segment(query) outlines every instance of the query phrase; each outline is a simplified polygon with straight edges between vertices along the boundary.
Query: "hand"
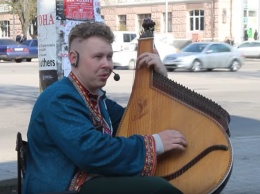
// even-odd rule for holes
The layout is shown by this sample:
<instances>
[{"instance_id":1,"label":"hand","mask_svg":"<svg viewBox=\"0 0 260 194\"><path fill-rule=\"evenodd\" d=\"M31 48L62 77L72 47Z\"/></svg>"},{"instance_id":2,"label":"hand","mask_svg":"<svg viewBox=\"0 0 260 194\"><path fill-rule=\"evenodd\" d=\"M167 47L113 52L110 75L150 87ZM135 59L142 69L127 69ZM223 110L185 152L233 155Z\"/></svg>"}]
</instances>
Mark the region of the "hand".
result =
<instances>
[{"instance_id":1,"label":"hand","mask_svg":"<svg viewBox=\"0 0 260 194\"><path fill-rule=\"evenodd\" d=\"M154 49L153 53L148 52L142 53L142 54L138 56L137 61L138 68L140 68L144 66L150 67L153 66L155 71L167 77L167 71L161 60L159 55L156 49Z\"/></svg>"},{"instance_id":2,"label":"hand","mask_svg":"<svg viewBox=\"0 0 260 194\"><path fill-rule=\"evenodd\" d=\"M187 143L185 138L179 131L175 130L172 130L168 129L170 130L165 130L158 133L162 141L164 148L164 152L166 152L172 150L180 150L182 151L186 149Z\"/></svg>"}]
</instances>

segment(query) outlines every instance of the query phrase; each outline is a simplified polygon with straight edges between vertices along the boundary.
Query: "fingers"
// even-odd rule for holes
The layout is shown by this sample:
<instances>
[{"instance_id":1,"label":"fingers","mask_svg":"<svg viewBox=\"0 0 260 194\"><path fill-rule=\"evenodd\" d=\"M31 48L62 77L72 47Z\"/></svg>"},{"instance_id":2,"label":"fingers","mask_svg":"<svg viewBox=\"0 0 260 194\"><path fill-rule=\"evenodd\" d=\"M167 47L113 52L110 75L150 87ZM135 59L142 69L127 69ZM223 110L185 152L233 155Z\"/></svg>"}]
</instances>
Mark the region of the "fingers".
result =
<instances>
[{"instance_id":1,"label":"fingers","mask_svg":"<svg viewBox=\"0 0 260 194\"><path fill-rule=\"evenodd\" d=\"M137 68L146 67L151 68L149 67L153 66L155 71L167 77L167 71L161 60L159 54L158 56L157 51L155 48L154 52L156 53L148 53L150 52L142 53L137 59Z\"/></svg>"},{"instance_id":2,"label":"fingers","mask_svg":"<svg viewBox=\"0 0 260 194\"><path fill-rule=\"evenodd\" d=\"M181 138L177 139L173 139L175 140L169 145L169 149L172 149L185 150L185 149L187 146L186 140L185 140Z\"/></svg>"},{"instance_id":3,"label":"fingers","mask_svg":"<svg viewBox=\"0 0 260 194\"><path fill-rule=\"evenodd\" d=\"M159 56L159 54L156 48L154 48L153 51L154 54L158 54Z\"/></svg>"},{"instance_id":4,"label":"fingers","mask_svg":"<svg viewBox=\"0 0 260 194\"><path fill-rule=\"evenodd\" d=\"M168 141L169 147L170 149L179 148L183 150L184 150L187 145L186 139L185 138L180 132L176 131L170 131L170 134L168 136Z\"/></svg>"},{"instance_id":5,"label":"fingers","mask_svg":"<svg viewBox=\"0 0 260 194\"><path fill-rule=\"evenodd\" d=\"M165 153L166 151L175 150L185 150L187 146L187 143L185 138L179 131L173 130L166 130L159 133L158 134L160 137L162 141L164 147Z\"/></svg>"},{"instance_id":6,"label":"fingers","mask_svg":"<svg viewBox=\"0 0 260 194\"><path fill-rule=\"evenodd\" d=\"M138 57L137 62L138 68L140 68L147 65L149 67L154 65L154 66L158 65L162 65L161 64L160 58L158 54L151 53L145 52L147 53L143 53Z\"/></svg>"}]
</instances>

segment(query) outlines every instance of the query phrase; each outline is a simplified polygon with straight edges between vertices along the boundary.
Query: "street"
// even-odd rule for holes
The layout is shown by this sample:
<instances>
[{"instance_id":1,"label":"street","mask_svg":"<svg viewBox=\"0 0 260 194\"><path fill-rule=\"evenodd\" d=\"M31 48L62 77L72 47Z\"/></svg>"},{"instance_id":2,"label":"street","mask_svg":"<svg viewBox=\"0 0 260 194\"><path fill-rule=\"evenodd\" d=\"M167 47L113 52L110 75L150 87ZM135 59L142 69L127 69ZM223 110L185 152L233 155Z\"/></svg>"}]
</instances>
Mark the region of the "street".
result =
<instances>
[{"instance_id":1,"label":"street","mask_svg":"<svg viewBox=\"0 0 260 194\"><path fill-rule=\"evenodd\" d=\"M231 135L231 141L234 141L234 146L245 146L239 144L246 138L252 138L252 142L258 142L260 135L260 102L259 98L260 94L260 60L253 59L246 61L245 65L237 72L231 72L227 70L220 70L209 72L191 72L183 71L169 72L167 77L216 102L229 112L231 119L230 127ZM16 178L16 156L15 147L16 135L19 130L22 134L26 141L26 132L31 112L33 105L39 94L39 74L37 61L19 63L1 62L0 63L0 119L0 174L6 173L6 178ZM114 71L120 75L120 80L116 82L111 75L104 89L109 97L119 102L122 105L126 107L134 80L134 70L116 70ZM250 180L255 190L245 190L252 194L256 190L260 191L259 165L260 163L258 151L258 161L244 161L248 163L252 162L259 168L250 170L247 174L258 173L256 180ZM241 176L245 175L237 169L237 175L234 167L230 180L223 193L232 193L234 185L238 184L235 175ZM5 172L5 166L13 165L15 169L12 171ZM234 147L234 154L236 160L236 151L237 147ZM249 158L252 156L244 156ZM0 176L1 180L4 178Z\"/></svg>"}]
</instances>

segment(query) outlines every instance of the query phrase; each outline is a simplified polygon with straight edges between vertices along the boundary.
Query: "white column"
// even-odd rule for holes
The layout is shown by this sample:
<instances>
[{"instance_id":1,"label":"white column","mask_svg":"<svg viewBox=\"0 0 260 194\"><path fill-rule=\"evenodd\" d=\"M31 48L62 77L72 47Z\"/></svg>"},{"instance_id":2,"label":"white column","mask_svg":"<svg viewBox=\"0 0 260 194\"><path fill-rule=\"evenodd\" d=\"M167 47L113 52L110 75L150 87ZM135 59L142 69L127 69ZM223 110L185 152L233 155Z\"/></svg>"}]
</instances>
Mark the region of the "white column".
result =
<instances>
[{"instance_id":1,"label":"white column","mask_svg":"<svg viewBox=\"0 0 260 194\"><path fill-rule=\"evenodd\" d=\"M168 0L165 0L165 33L168 33Z\"/></svg>"}]
</instances>

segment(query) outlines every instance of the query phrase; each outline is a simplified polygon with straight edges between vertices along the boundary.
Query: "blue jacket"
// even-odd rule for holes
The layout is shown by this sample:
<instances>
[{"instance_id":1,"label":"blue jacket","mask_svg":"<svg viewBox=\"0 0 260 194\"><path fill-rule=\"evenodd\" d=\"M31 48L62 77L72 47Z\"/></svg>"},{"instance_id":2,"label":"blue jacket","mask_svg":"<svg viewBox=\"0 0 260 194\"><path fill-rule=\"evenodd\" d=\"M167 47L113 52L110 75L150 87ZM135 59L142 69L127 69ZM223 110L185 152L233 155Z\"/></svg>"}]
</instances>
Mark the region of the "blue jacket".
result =
<instances>
[{"instance_id":1,"label":"blue jacket","mask_svg":"<svg viewBox=\"0 0 260 194\"><path fill-rule=\"evenodd\" d=\"M138 135L134 135L128 138L122 137L111 137L96 130L91 123L90 113L82 97L75 88L70 80L66 76L63 79L53 84L43 91L37 100L33 109L28 129L28 147L26 155L26 174L23 189L23 194L31 194L45 192L65 191L77 168L79 168L89 173L98 174L106 176L126 176L135 175L139 176L144 168L146 151L143 137ZM105 94L100 99L99 103L102 115L105 119L113 128L115 134L125 109L115 102L106 98Z\"/></svg>"}]
</instances>

